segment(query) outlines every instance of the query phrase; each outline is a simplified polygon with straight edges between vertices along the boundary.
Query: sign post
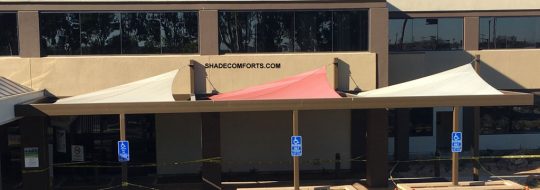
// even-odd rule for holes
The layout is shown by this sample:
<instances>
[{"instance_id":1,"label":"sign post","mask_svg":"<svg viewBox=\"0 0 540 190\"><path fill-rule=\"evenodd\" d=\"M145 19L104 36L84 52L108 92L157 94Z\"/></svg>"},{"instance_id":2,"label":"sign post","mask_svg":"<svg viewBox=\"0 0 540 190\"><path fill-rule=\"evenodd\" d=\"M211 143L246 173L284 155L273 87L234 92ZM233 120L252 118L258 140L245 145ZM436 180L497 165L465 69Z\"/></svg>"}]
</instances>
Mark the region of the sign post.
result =
<instances>
[{"instance_id":1,"label":"sign post","mask_svg":"<svg viewBox=\"0 0 540 190\"><path fill-rule=\"evenodd\" d=\"M128 186L127 177L128 168L127 167L127 163L128 160L129 162L129 145L126 140L126 137L125 114L121 114L120 113L119 118L120 142L119 140L118 144L118 152L119 160L121 163L121 185L122 187L126 187ZM122 156L126 157L125 156L125 153L127 153L127 157L127 161L126 161L121 161L121 157L120 152L121 154L121 142L126 142L124 143L124 147L127 143L127 149L125 149Z\"/></svg>"},{"instance_id":2,"label":"sign post","mask_svg":"<svg viewBox=\"0 0 540 190\"><path fill-rule=\"evenodd\" d=\"M299 179L300 181L299 174L299 158L302 154L302 139L298 134L298 110L293 110L293 135L291 138L291 154L293 157L293 163L294 173L293 171L294 177L294 188L295 190L299 190Z\"/></svg>"},{"instance_id":3,"label":"sign post","mask_svg":"<svg viewBox=\"0 0 540 190\"><path fill-rule=\"evenodd\" d=\"M451 143L452 149L452 184L455 186L459 185L458 184L459 170L458 172L459 162L459 154L462 150L462 133L458 132L459 122L459 114L461 107L454 107L453 110L453 131L451 136L452 140L452 145Z\"/></svg>"}]
</instances>

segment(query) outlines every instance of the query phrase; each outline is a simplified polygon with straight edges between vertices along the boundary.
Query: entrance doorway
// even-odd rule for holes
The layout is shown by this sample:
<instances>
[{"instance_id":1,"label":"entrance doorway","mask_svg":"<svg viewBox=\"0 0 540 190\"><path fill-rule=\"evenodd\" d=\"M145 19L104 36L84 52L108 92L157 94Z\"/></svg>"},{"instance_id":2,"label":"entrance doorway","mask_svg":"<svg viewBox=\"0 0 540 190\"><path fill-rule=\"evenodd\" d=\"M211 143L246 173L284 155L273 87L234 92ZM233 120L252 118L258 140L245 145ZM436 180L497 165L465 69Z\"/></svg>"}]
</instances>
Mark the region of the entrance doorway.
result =
<instances>
[{"instance_id":1,"label":"entrance doorway","mask_svg":"<svg viewBox=\"0 0 540 190\"><path fill-rule=\"evenodd\" d=\"M451 141L450 137L452 132L453 124L453 112L452 107L440 107L434 109L435 124L436 138L436 150L440 153L450 153ZM462 123L461 119L459 121L459 129L462 130ZM462 118L461 111L459 117Z\"/></svg>"}]
</instances>

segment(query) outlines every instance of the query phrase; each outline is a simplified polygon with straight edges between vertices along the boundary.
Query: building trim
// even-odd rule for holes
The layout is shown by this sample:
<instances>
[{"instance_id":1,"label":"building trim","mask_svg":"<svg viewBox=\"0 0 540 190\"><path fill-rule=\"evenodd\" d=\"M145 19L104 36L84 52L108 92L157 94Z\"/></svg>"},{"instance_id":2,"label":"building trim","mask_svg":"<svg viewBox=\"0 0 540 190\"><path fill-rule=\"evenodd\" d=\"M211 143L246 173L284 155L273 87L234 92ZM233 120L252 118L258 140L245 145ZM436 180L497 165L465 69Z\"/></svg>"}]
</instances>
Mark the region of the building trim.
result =
<instances>
[{"instance_id":1,"label":"building trim","mask_svg":"<svg viewBox=\"0 0 540 190\"><path fill-rule=\"evenodd\" d=\"M387 3L381 2L296 2L266 2L221 2L217 3L207 2L167 2L169 3L157 2L152 3L148 2L128 3L113 2L115 3L96 3L92 2L80 3L23 3L0 3L0 11L20 11L24 10L33 11L133 11L176 10L255 10L259 9L268 10L290 10L313 9L356 9L379 8L385 8Z\"/></svg>"},{"instance_id":2,"label":"building trim","mask_svg":"<svg viewBox=\"0 0 540 190\"><path fill-rule=\"evenodd\" d=\"M479 17L502 16L540 16L540 10L505 10L501 11L439 11L417 12L397 12L395 11L389 12L389 19L412 18L438 17Z\"/></svg>"}]
</instances>

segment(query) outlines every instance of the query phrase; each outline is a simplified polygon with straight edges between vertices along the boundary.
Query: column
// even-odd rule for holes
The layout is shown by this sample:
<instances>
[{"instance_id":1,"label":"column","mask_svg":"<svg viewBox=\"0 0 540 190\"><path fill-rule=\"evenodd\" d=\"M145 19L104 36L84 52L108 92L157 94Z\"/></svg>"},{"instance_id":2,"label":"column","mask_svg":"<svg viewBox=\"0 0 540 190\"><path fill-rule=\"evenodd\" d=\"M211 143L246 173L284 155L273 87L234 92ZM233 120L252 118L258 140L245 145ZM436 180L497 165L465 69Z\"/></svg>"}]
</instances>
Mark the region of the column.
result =
<instances>
[{"instance_id":1,"label":"column","mask_svg":"<svg viewBox=\"0 0 540 190\"><path fill-rule=\"evenodd\" d=\"M388 114L386 109L373 109L367 111L367 151L366 173L367 185L370 187L387 187L388 183L388 146Z\"/></svg>"},{"instance_id":2,"label":"column","mask_svg":"<svg viewBox=\"0 0 540 190\"><path fill-rule=\"evenodd\" d=\"M22 176L23 190L46 190L51 189L49 180L49 164L47 131L49 124L49 118L46 116L32 116L28 117L25 117L20 120L20 130L23 155L22 166ZM36 158L33 154L28 152L35 152L37 149L37 157L38 161L34 163L29 163L31 167L25 166L25 157L31 162ZM27 152L25 156L25 148Z\"/></svg>"},{"instance_id":3,"label":"column","mask_svg":"<svg viewBox=\"0 0 540 190\"><path fill-rule=\"evenodd\" d=\"M39 15L38 11L18 11L18 26L19 44L20 54L19 52L20 57L27 58L33 58L40 57L40 48L39 25Z\"/></svg>"},{"instance_id":4,"label":"column","mask_svg":"<svg viewBox=\"0 0 540 190\"><path fill-rule=\"evenodd\" d=\"M468 51L473 50L479 50L479 17L464 17L464 50Z\"/></svg>"},{"instance_id":5,"label":"column","mask_svg":"<svg viewBox=\"0 0 540 190\"><path fill-rule=\"evenodd\" d=\"M201 113L202 125L201 137L202 147L202 159L206 159L218 157L221 157L220 125L220 113L216 112L210 113ZM222 188L221 183L221 162L203 162L201 172L202 170L203 189L208 190L214 190Z\"/></svg>"},{"instance_id":6,"label":"column","mask_svg":"<svg viewBox=\"0 0 540 190\"><path fill-rule=\"evenodd\" d=\"M199 10L199 27L200 55L219 55L219 42L218 38L219 34L218 29L218 10Z\"/></svg>"},{"instance_id":7,"label":"column","mask_svg":"<svg viewBox=\"0 0 540 190\"><path fill-rule=\"evenodd\" d=\"M377 54L377 88L388 86L388 17L388 8L371 8L369 11L369 51Z\"/></svg>"}]
</instances>

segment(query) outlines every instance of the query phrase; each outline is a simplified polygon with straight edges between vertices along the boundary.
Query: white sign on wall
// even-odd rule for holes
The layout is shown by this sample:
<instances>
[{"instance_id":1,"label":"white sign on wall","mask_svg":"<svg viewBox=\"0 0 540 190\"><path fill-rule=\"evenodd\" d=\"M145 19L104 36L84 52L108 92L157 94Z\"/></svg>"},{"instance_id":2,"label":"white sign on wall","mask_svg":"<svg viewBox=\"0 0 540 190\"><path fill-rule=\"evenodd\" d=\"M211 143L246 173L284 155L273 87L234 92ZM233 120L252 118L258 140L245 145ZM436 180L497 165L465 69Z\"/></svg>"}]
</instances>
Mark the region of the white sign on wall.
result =
<instances>
[{"instance_id":1,"label":"white sign on wall","mask_svg":"<svg viewBox=\"0 0 540 190\"><path fill-rule=\"evenodd\" d=\"M72 145L71 148L71 153L72 161L77 162L84 162L84 147L80 145Z\"/></svg>"},{"instance_id":2,"label":"white sign on wall","mask_svg":"<svg viewBox=\"0 0 540 190\"><path fill-rule=\"evenodd\" d=\"M38 147L25 147L24 150L24 166L27 168L35 168L39 167L39 151Z\"/></svg>"}]
</instances>

